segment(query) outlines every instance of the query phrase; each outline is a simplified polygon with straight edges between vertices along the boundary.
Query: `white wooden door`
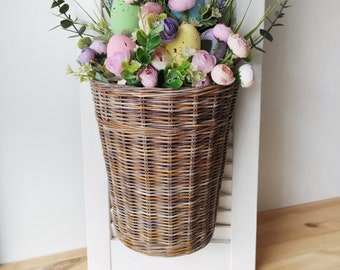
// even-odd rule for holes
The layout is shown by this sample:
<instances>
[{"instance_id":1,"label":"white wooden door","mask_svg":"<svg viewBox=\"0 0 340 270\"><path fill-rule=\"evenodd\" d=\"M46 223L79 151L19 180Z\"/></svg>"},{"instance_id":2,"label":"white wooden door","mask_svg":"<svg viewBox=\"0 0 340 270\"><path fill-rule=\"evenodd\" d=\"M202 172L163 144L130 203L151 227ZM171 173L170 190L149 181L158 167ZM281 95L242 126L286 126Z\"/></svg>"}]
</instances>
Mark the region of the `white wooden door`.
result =
<instances>
[{"instance_id":1,"label":"white wooden door","mask_svg":"<svg viewBox=\"0 0 340 270\"><path fill-rule=\"evenodd\" d=\"M216 228L216 235L208 246L192 254L188 255L170 258L152 257L140 254L125 247L119 240L115 239L111 232L111 223L109 203L107 178L102 154L97 125L95 118L92 98L88 84L81 84L80 89L82 116L83 156L87 237L88 259L88 270L135 270L139 269L186 270L190 269L201 270L211 269L218 270L255 270L257 191L259 136L261 84L261 66L262 60L261 55L254 55L256 82L252 89L240 89L236 110L234 132L232 165L227 163L226 177L224 181L223 194L220 205L222 209L219 213L219 223L225 224ZM264 0L254 0L251 11L254 16L244 22L244 26L253 26L264 12ZM238 8L242 15L247 3L241 3L237 2Z\"/></svg>"}]
</instances>

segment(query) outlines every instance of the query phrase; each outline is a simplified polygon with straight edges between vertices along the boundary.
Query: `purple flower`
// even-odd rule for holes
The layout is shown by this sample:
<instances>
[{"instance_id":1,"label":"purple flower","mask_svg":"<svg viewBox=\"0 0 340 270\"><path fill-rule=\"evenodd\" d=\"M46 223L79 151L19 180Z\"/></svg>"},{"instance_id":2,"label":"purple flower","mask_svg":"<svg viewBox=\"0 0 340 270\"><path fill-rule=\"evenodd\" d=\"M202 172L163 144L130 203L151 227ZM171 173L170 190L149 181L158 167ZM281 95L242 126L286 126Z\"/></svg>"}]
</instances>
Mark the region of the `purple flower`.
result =
<instances>
[{"instance_id":1,"label":"purple flower","mask_svg":"<svg viewBox=\"0 0 340 270\"><path fill-rule=\"evenodd\" d=\"M107 52L107 47L102 41L98 40L94 40L90 46L90 48L94 50L96 53L101 54L102 54Z\"/></svg>"},{"instance_id":2,"label":"purple flower","mask_svg":"<svg viewBox=\"0 0 340 270\"><path fill-rule=\"evenodd\" d=\"M227 44L224 42L220 42L218 43L217 39L214 35L213 32L213 28L211 28L206 30L200 35L202 43L203 44L205 40L211 42L211 47L207 48L203 47L203 49L207 50L210 54L215 55L217 62L219 62L224 56L226 52L227 48Z\"/></svg>"},{"instance_id":3,"label":"purple flower","mask_svg":"<svg viewBox=\"0 0 340 270\"><path fill-rule=\"evenodd\" d=\"M78 61L82 64L80 65L84 65L88 63L95 58L95 56L96 52L92 49L87 47L83 49L82 50L79 56L78 57Z\"/></svg>"},{"instance_id":4,"label":"purple flower","mask_svg":"<svg viewBox=\"0 0 340 270\"><path fill-rule=\"evenodd\" d=\"M164 43L168 43L175 39L175 38L177 35L178 30L178 26L177 21L170 17L168 17L161 21L162 26L163 24L163 29L160 33L161 38Z\"/></svg>"}]
</instances>

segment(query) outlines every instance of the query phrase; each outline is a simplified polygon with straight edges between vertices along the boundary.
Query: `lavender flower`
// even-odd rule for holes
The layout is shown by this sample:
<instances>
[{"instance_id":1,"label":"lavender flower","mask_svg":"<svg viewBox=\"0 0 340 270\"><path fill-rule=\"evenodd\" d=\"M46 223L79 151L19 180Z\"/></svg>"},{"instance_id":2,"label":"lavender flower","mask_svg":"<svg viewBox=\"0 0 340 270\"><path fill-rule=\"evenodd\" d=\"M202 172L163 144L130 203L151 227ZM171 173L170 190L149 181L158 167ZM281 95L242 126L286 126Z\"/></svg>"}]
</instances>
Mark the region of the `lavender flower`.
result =
<instances>
[{"instance_id":1,"label":"lavender flower","mask_svg":"<svg viewBox=\"0 0 340 270\"><path fill-rule=\"evenodd\" d=\"M168 43L175 39L177 35L178 30L178 26L177 21L170 17L168 17L161 21L161 23L163 26L163 31L160 32L160 35L164 43Z\"/></svg>"},{"instance_id":2,"label":"lavender flower","mask_svg":"<svg viewBox=\"0 0 340 270\"><path fill-rule=\"evenodd\" d=\"M87 47L83 49L82 50L79 56L78 55L78 60L83 66L88 63L95 58L96 52L92 49L88 47Z\"/></svg>"}]
</instances>

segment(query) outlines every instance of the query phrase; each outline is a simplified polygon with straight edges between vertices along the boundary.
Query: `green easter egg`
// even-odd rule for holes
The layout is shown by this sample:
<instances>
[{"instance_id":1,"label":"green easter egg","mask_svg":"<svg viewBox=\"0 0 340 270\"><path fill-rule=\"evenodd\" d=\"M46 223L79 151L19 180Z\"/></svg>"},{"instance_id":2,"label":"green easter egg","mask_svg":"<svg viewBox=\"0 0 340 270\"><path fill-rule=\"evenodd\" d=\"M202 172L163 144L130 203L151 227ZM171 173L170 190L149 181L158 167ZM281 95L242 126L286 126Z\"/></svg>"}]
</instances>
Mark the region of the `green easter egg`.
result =
<instances>
[{"instance_id":1,"label":"green easter egg","mask_svg":"<svg viewBox=\"0 0 340 270\"><path fill-rule=\"evenodd\" d=\"M114 34L120 34L125 30L127 30L131 32L138 28L138 18L139 6L137 5L130 5L125 3L124 0L114 0L112 4L111 11L111 24L112 30Z\"/></svg>"}]
</instances>

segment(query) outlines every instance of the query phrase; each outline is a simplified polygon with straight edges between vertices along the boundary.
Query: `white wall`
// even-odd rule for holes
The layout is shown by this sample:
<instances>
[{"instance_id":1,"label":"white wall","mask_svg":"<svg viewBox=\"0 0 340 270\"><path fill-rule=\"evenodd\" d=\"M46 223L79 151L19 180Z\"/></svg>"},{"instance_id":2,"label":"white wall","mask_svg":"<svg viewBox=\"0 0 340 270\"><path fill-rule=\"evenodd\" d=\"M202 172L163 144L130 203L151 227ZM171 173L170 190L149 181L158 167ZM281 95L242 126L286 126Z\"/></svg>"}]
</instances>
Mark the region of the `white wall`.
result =
<instances>
[{"instance_id":1,"label":"white wall","mask_svg":"<svg viewBox=\"0 0 340 270\"><path fill-rule=\"evenodd\" d=\"M340 37L339 33L340 25L340 0L328 0L321 2L317 0L290 1L293 7L287 10L283 28L277 28L274 32L274 42L270 44L266 43L267 52L264 56L262 103L261 136L259 188L259 209L261 210L280 207L340 196L340 117L340 55L339 51Z\"/></svg>"},{"instance_id":2,"label":"white wall","mask_svg":"<svg viewBox=\"0 0 340 270\"><path fill-rule=\"evenodd\" d=\"M81 139L78 84L76 80L65 75L66 65L75 58L75 41L67 39L67 33L60 31L47 31L59 22L50 12L50 1L42 0L28 1L10 0L1 2L0 15L1 56L0 89L0 264L78 248L86 246L81 154Z\"/></svg>"}]
</instances>

